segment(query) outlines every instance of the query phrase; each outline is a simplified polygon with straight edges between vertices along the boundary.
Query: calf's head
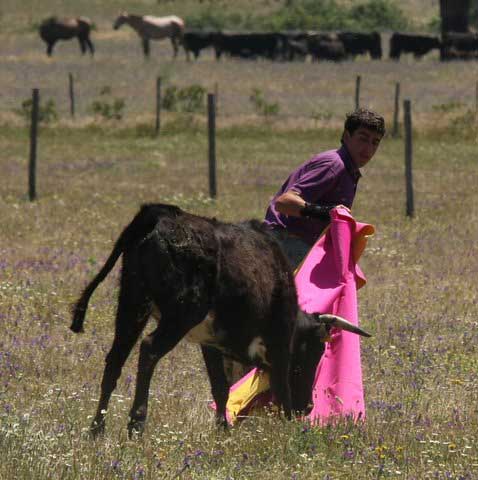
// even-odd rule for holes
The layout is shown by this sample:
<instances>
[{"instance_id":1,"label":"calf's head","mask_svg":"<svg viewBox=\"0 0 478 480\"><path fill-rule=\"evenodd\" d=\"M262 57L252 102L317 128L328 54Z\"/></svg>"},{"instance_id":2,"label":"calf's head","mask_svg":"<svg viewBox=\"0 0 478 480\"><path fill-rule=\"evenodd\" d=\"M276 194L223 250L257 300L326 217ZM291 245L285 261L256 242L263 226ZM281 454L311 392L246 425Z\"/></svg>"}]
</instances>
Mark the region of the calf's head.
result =
<instances>
[{"instance_id":1,"label":"calf's head","mask_svg":"<svg viewBox=\"0 0 478 480\"><path fill-rule=\"evenodd\" d=\"M292 400L292 407L295 412L309 413L312 407L312 390L317 366L325 349L325 342L330 340L330 332L332 327L334 327L367 337L371 335L344 319L335 315L323 314L309 314L299 311L296 327L292 343L292 357L290 369L290 384Z\"/></svg>"}]
</instances>

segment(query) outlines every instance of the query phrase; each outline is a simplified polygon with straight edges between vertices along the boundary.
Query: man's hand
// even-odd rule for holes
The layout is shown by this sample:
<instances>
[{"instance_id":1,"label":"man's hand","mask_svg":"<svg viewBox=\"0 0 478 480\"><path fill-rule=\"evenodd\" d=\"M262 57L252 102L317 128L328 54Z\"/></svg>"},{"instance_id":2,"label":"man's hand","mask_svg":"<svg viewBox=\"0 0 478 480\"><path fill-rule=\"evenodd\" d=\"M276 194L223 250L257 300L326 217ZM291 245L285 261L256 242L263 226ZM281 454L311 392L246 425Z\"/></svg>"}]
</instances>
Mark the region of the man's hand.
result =
<instances>
[{"instance_id":1,"label":"man's hand","mask_svg":"<svg viewBox=\"0 0 478 480\"><path fill-rule=\"evenodd\" d=\"M308 218L315 218L323 220L330 220L330 211L336 206L323 206L309 203L305 203L305 205L300 211L301 216Z\"/></svg>"},{"instance_id":2,"label":"man's hand","mask_svg":"<svg viewBox=\"0 0 478 480\"><path fill-rule=\"evenodd\" d=\"M344 205L338 205L333 208L340 208L345 209L348 213L352 213L351 212L350 208Z\"/></svg>"}]
</instances>

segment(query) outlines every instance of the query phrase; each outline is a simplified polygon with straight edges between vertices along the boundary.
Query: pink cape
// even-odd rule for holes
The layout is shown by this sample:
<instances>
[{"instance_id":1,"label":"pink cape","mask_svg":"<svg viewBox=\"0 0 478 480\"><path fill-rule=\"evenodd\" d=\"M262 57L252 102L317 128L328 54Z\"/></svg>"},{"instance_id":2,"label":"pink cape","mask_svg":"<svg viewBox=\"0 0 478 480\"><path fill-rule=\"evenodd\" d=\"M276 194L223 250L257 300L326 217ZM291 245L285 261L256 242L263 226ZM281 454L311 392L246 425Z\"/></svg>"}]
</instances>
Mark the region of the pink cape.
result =
<instances>
[{"instance_id":1,"label":"pink cape","mask_svg":"<svg viewBox=\"0 0 478 480\"><path fill-rule=\"evenodd\" d=\"M339 315L358 326L357 297L356 290L365 285L366 279L357 263L366 245L367 237L375 232L372 225L356 222L346 209L333 209L331 213L331 223L329 229L312 247L295 274L295 278L300 308L308 313L327 313ZM360 337L352 333L334 330L318 365L313 390L313 408L307 419L312 423L324 424L341 417L349 416L356 420L365 418L360 352ZM226 413L228 419L232 424L239 417L247 414L253 406L267 403L270 398L267 394L269 386L267 373L254 369L231 387ZM211 407L216 408L212 401Z\"/></svg>"},{"instance_id":2,"label":"pink cape","mask_svg":"<svg viewBox=\"0 0 478 480\"><path fill-rule=\"evenodd\" d=\"M299 305L301 309L308 313L329 313L339 315L354 324L358 325L357 297L356 290L366 284L365 277L357 263L366 245L366 237L374 233L374 226L356 222L346 209L334 209L331 213L331 224L326 234L321 237L311 249L299 268L295 276ZM365 410L363 390L360 351L360 337L351 333L337 330L332 333L332 340L326 344L326 349L317 369L313 392L313 409L307 418L313 423L326 423L338 417L350 416L355 420L365 417Z\"/></svg>"}]
</instances>

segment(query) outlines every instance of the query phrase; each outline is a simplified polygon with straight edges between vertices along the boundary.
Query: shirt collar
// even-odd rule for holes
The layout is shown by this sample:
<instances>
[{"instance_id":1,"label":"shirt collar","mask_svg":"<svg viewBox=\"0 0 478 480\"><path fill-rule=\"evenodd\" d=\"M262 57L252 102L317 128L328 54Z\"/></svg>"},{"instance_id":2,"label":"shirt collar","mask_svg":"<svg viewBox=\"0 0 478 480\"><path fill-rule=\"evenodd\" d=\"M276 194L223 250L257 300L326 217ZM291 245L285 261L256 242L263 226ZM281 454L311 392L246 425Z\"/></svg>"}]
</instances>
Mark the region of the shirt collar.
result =
<instances>
[{"instance_id":1,"label":"shirt collar","mask_svg":"<svg viewBox=\"0 0 478 480\"><path fill-rule=\"evenodd\" d=\"M345 144L341 144L343 145L337 151L343 162L347 170L354 180L357 181L362 176L360 170L356 167L348 150Z\"/></svg>"}]
</instances>

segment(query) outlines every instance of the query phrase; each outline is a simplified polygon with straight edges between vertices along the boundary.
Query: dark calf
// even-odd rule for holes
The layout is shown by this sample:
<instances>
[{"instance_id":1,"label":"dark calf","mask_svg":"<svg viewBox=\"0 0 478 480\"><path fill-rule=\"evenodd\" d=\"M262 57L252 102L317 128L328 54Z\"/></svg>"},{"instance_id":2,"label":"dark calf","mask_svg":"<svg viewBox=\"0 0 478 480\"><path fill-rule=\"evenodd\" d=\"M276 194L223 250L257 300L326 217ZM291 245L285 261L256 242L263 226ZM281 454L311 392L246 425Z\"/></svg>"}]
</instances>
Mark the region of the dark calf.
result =
<instances>
[{"instance_id":1,"label":"dark calf","mask_svg":"<svg viewBox=\"0 0 478 480\"><path fill-rule=\"evenodd\" d=\"M142 432L147 413L149 385L157 362L183 338L200 344L217 408L217 421L226 426L225 410L229 387L223 367L223 356L268 370L270 374L272 392L289 419L293 410L304 411L311 400L312 386L316 366L323 352L325 339L332 325L364 335L368 334L339 318L328 315L307 315L298 311L293 273L278 243L255 221L236 224L229 224L183 212L177 206L159 205L145 205L121 234L104 266L84 291L74 308L71 330L81 332L88 302L95 289L108 274L122 253L123 263L114 342L107 356L97 411L92 426L93 433L102 432L109 400L126 360L151 315L159 320L157 328L141 342L135 398L130 413L129 432Z\"/></svg>"}]
</instances>

